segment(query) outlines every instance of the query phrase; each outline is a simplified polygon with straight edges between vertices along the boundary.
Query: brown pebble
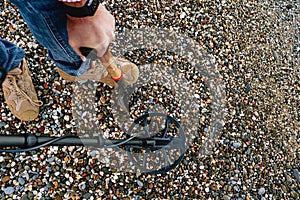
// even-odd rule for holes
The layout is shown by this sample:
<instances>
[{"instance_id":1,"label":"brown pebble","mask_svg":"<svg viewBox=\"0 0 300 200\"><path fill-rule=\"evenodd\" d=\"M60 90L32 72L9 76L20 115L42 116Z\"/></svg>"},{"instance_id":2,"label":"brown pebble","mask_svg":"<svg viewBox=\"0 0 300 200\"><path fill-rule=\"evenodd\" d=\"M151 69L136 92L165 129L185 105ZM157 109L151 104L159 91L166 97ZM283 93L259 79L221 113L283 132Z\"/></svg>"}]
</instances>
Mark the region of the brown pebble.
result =
<instances>
[{"instance_id":1,"label":"brown pebble","mask_svg":"<svg viewBox=\"0 0 300 200\"><path fill-rule=\"evenodd\" d=\"M48 87L48 83L44 83L43 86L46 90Z\"/></svg>"},{"instance_id":2,"label":"brown pebble","mask_svg":"<svg viewBox=\"0 0 300 200\"><path fill-rule=\"evenodd\" d=\"M61 85L57 85L56 88L59 92L60 91L62 90L62 86Z\"/></svg>"},{"instance_id":3,"label":"brown pebble","mask_svg":"<svg viewBox=\"0 0 300 200\"><path fill-rule=\"evenodd\" d=\"M149 185L149 189L152 189L153 188L153 184L151 182Z\"/></svg>"},{"instance_id":4,"label":"brown pebble","mask_svg":"<svg viewBox=\"0 0 300 200\"><path fill-rule=\"evenodd\" d=\"M2 182L5 183L9 181L10 180L10 176L6 176L2 178Z\"/></svg>"},{"instance_id":5,"label":"brown pebble","mask_svg":"<svg viewBox=\"0 0 300 200\"><path fill-rule=\"evenodd\" d=\"M100 99L101 103L105 103L106 100L105 97L101 97Z\"/></svg>"},{"instance_id":6,"label":"brown pebble","mask_svg":"<svg viewBox=\"0 0 300 200\"><path fill-rule=\"evenodd\" d=\"M58 182L56 181L53 182L54 188L58 188Z\"/></svg>"}]
</instances>

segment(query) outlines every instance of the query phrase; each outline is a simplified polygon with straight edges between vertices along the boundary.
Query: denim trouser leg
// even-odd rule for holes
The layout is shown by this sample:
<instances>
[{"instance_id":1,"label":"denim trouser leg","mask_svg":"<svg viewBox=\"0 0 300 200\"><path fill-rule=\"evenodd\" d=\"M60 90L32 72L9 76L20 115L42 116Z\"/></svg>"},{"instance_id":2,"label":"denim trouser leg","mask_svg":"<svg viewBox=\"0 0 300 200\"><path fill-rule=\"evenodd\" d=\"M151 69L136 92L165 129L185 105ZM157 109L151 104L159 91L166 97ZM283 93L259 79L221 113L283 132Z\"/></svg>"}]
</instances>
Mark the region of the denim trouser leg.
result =
<instances>
[{"instance_id":1,"label":"denim trouser leg","mask_svg":"<svg viewBox=\"0 0 300 200\"><path fill-rule=\"evenodd\" d=\"M82 75L87 70L89 66L88 62L82 64L81 58L77 55L68 42L67 25L67 21L66 14L60 9L60 5L57 0L11 0L11 2L17 6L22 16L25 20L32 33L35 37L42 45L48 49L49 56L59 68L71 75Z\"/></svg>"},{"instance_id":2,"label":"denim trouser leg","mask_svg":"<svg viewBox=\"0 0 300 200\"><path fill-rule=\"evenodd\" d=\"M0 66L5 69L6 72L8 72L13 69L17 67L19 65L23 58L25 53L22 49L18 47L14 44L8 41L4 40L0 38Z\"/></svg>"}]
</instances>

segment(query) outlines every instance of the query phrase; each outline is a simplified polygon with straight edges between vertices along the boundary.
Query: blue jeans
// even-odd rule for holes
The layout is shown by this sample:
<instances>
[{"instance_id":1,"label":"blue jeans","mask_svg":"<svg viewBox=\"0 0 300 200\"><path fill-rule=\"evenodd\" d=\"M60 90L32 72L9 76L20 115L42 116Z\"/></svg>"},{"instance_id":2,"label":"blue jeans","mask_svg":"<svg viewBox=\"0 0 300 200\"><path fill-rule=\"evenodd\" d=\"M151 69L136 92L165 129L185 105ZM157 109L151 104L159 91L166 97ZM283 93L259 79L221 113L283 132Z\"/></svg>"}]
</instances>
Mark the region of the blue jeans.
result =
<instances>
[{"instance_id":1,"label":"blue jeans","mask_svg":"<svg viewBox=\"0 0 300 200\"><path fill-rule=\"evenodd\" d=\"M78 76L85 73L89 66L89 60L83 63L79 55L77 55L68 42L67 23L67 18L65 12L60 9L60 5L57 0L11 0L11 2L17 6L22 16L25 20L32 33L41 44L48 49L49 56L59 68L71 75ZM13 44L7 41L0 39L0 66L4 68L7 72L18 66L24 56L24 51Z\"/></svg>"}]
</instances>

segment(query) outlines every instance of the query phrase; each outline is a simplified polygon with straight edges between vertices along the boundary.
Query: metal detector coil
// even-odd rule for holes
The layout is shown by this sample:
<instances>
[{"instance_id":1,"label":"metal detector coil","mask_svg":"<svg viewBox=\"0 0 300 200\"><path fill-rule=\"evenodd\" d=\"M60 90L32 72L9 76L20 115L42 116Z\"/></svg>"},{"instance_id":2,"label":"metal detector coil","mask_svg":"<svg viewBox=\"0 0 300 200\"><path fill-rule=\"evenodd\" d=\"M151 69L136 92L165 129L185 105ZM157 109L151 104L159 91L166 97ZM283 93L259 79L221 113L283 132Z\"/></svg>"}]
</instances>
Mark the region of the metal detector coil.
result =
<instances>
[{"instance_id":1,"label":"metal detector coil","mask_svg":"<svg viewBox=\"0 0 300 200\"><path fill-rule=\"evenodd\" d=\"M183 127L180 124L177 120L170 116L162 113L148 113L141 116L136 119L129 129L128 134L127 132L129 138L130 134L136 135L136 133L132 133L137 126L142 126L143 130L138 134L142 136L140 140L142 143L143 148L141 150L140 146L131 145L127 145L125 148L130 159L134 166L144 172L152 174L158 174L165 173L173 169L180 163L184 156L186 149L186 139ZM150 132L150 124L154 117L159 117L164 119L164 128L158 132L154 134ZM170 129L174 129L171 132Z\"/></svg>"}]
</instances>

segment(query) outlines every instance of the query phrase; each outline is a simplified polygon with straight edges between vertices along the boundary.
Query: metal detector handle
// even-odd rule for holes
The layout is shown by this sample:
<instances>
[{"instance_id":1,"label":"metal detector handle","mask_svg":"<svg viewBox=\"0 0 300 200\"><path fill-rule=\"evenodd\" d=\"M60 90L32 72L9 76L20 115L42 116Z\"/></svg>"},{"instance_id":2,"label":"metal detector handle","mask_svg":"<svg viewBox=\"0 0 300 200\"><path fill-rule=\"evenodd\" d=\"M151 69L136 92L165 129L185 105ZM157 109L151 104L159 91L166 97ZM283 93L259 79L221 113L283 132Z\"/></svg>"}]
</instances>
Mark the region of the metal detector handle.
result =
<instances>
[{"instance_id":1,"label":"metal detector handle","mask_svg":"<svg viewBox=\"0 0 300 200\"><path fill-rule=\"evenodd\" d=\"M122 77L122 79L118 81L118 87L119 93L118 104L122 107L123 111L124 109L127 113L129 109L126 102L123 102L127 100L125 100L124 96L126 96L126 89L127 85L124 79ZM82 55L89 59L94 60L98 59L97 52L95 49L87 47L80 47L79 50L81 51Z\"/></svg>"},{"instance_id":2,"label":"metal detector handle","mask_svg":"<svg viewBox=\"0 0 300 200\"><path fill-rule=\"evenodd\" d=\"M36 135L30 134L24 134L22 135L0 135L0 146L5 147L22 147L26 148L31 147L45 143L57 138L59 137L52 137L48 135L34 136ZM62 139L54 142L50 145L57 146L82 146L86 145L90 146L94 146L98 147L99 145L104 144L104 139L96 137L92 138L80 138L77 136L65 136L67 137L62 137Z\"/></svg>"},{"instance_id":3,"label":"metal detector handle","mask_svg":"<svg viewBox=\"0 0 300 200\"><path fill-rule=\"evenodd\" d=\"M86 138L75 136L69 136L53 137L46 135L36 136L32 134L25 134L21 135L0 135L0 147L20 147L27 148L32 147L50 142L55 139L56 141L47 146L84 146L101 148L120 143L124 142L126 140L112 140L104 139L102 136ZM146 148L153 147L154 149L158 149L168 145L172 144L172 139L152 138L145 139L143 138L134 138L119 146L120 147L124 145L132 147L141 148Z\"/></svg>"}]
</instances>

